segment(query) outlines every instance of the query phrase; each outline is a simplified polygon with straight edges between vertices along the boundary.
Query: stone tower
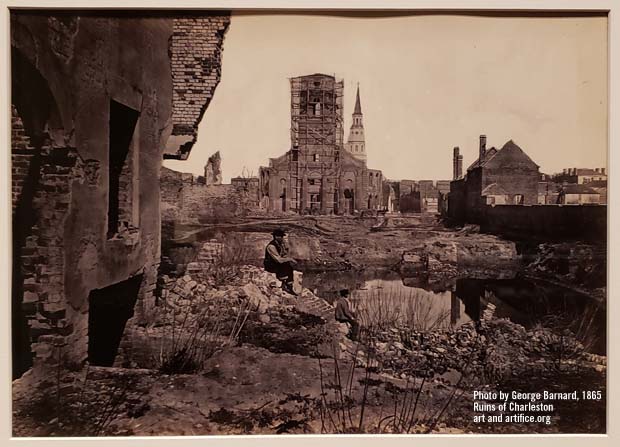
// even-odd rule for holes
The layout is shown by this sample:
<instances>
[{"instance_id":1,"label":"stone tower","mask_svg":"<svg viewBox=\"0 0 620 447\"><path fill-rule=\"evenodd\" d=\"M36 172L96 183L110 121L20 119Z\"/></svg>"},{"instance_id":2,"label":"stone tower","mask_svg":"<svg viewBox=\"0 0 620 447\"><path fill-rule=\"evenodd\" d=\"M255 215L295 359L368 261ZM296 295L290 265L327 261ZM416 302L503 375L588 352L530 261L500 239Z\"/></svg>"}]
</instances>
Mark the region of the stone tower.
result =
<instances>
[{"instance_id":1,"label":"stone tower","mask_svg":"<svg viewBox=\"0 0 620 447\"><path fill-rule=\"evenodd\" d=\"M348 139L346 146L346 150L356 158L365 162L367 161L365 146L365 142L363 122L363 115L361 109L359 86L358 84L356 100L354 111L352 117L352 123Z\"/></svg>"},{"instance_id":2,"label":"stone tower","mask_svg":"<svg viewBox=\"0 0 620 447\"><path fill-rule=\"evenodd\" d=\"M341 162L340 154L343 144L342 105L344 83L333 76L318 73L291 79L291 148L287 169L289 179L279 178L283 182L281 186L277 185L280 192L274 194L283 201L282 210L296 209L302 212L306 210L315 210L327 213L334 208L336 185L335 181Z\"/></svg>"}]
</instances>

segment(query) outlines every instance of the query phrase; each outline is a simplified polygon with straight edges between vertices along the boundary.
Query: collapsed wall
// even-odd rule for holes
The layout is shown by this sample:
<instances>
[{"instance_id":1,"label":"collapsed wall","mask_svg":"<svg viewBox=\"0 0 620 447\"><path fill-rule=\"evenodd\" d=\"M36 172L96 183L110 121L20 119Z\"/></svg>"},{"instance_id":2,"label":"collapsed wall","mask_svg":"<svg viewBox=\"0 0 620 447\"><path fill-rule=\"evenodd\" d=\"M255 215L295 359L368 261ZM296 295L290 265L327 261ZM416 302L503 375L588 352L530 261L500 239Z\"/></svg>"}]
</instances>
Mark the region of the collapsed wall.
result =
<instances>
[{"instance_id":1,"label":"collapsed wall","mask_svg":"<svg viewBox=\"0 0 620 447\"><path fill-rule=\"evenodd\" d=\"M257 185L250 181L250 186L243 184L206 184L195 178L190 174L174 171L163 167L161 177L162 205L162 221L195 222L208 222L212 223L234 217L245 216L259 211L258 192Z\"/></svg>"},{"instance_id":2,"label":"collapsed wall","mask_svg":"<svg viewBox=\"0 0 620 447\"><path fill-rule=\"evenodd\" d=\"M172 70L174 107L172 117L173 128L164 153L164 158L186 160L197 138L198 126L213 97L220 80L224 36L230 23L230 14L226 12L213 12L208 14L185 15L173 19L173 30L170 40L170 65Z\"/></svg>"},{"instance_id":3,"label":"collapsed wall","mask_svg":"<svg viewBox=\"0 0 620 447\"><path fill-rule=\"evenodd\" d=\"M76 15L69 13L50 14L42 11L15 11L11 12L13 269L12 304L14 378L34 364L36 371L59 363L80 365L86 360L106 366L128 357L129 328L140 321L155 303L154 293L160 256L160 212L159 175L163 153L186 155L191 147L186 140L180 146L174 136L191 134L195 140L197 126L219 80L223 36L230 19L225 13L176 18L158 15L141 17L118 13ZM183 85L191 86L191 91L181 92Z\"/></svg>"}]
</instances>

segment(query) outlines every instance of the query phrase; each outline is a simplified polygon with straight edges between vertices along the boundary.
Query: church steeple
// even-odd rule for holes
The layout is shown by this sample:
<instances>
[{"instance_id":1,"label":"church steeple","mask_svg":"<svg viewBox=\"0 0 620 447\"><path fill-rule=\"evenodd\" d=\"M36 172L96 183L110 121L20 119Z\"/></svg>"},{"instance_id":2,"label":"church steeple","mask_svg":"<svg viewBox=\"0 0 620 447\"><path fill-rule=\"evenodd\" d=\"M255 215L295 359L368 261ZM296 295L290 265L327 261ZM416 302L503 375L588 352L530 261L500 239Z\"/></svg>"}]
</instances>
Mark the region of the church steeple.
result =
<instances>
[{"instance_id":1,"label":"church steeple","mask_svg":"<svg viewBox=\"0 0 620 447\"><path fill-rule=\"evenodd\" d=\"M366 162L365 139L364 135L363 118L361 107L359 83L358 82L355 107L352 116L352 124L350 130L348 141L345 146L346 150L356 158L365 162Z\"/></svg>"},{"instance_id":2,"label":"church steeple","mask_svg":"<svg viewBox=\"0 0 620 447\"><path fill-rule=\"evenodd\" d=\"M356 115L362 115L360 99L359 84L358 82L357 91L356 102L353 114Z\"/></svg>"}]
</instances>

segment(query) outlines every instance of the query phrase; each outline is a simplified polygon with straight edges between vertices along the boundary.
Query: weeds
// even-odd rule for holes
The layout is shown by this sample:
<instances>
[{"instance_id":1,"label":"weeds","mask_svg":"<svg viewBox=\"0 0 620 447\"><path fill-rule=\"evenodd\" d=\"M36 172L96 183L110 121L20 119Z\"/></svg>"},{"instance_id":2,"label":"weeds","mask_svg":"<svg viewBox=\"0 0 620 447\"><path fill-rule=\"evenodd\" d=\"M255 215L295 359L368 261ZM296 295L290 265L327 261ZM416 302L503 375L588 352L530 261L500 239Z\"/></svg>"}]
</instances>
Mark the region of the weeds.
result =
<instances>
[{"instance_id":1,"label":"weeds","mask_svg":"<svg viewBox=\"0 0 620 447\"><path fill-rule=\"evenodd\" d=\"M433 406L436 410L429 415L426 407L430 402L430 394L425 396L428 378L407 377L404 388L395 384L394 380L378 374L381 369L381 363L371 342L371 346L367 346L362 353L359 342L355 349L349 370L345 371L334 349L332 379L328 381L329 375L321 359L319 359L319 369L321 393L319 407L322 433L410 433L423 427L426 433L432 432L446 415L447 409L463 395L461 384L468 373L471 360L464 365L458 381L448 396L441 402ZM361 389L354 389L353 385L357 370L363 377L358 379ZM368 340L375 340L377 336L369 332ZM356 368L358 360L364 360L362 368ZM378 415L376 407L369 411L371 406L378 407ZM420 410L424 402L424 412Z\"/></svg>"},{"instance_id":2,"label":"weeds","mask_svg":"<svg viewBox=\"0 0 620 447\"><path fill-rule=\"evenodd\" d=\"M414 331L429 331L448 328L450 311L437 311L434 307L432 301L428 299L418 290L386 289L388 290L373 290L361 299L354 301L355 309L358 315L361 325L371 331L386 331L391 328L404 327Z\"/></svg>"},{"instance_id":3,"label":"weeds","mask_svg":"<svg viewBox=\"0 0 620 447\"><path fill-rule=\"evenodd\" d=\"M211 280L216 286L221 285L229 284L239 277L239 273L241 266L246 265L251 257L251 251L247 242L247 239L244 234L236 233L229 233L224 235L219 233L215 239L222 244L222 248L218 254L218 258L205 273L207 278Z\"/></svg>"},{"instance_id":4,"label":"weeds","mask_svg":"<svg viewBox=\"0 0 620 447\"><path fill-rule=\"evenodd\" d=\"M201 370L205 360L226 346L234 344L238 339L252 309L249 300L242 300L234 307L229 299L221 298L207 299L203 297L195 299L198 301L184 306L174 307L170 306L165 313L164 323L159 329L159 347L155 361L160 371L166 374L189 374Z\"/></svg>"}]
</instances>

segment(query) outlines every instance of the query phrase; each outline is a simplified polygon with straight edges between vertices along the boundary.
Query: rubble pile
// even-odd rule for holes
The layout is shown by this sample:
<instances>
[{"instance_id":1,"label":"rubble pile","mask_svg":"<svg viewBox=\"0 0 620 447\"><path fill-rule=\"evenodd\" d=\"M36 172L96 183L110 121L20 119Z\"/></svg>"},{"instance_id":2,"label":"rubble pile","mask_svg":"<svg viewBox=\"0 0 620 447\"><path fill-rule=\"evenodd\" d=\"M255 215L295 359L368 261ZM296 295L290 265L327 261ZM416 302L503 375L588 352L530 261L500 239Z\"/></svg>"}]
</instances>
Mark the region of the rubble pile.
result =
<instances>
[{"instance_id":1,"label":"rubble pile","mask_svg":"<svg viewBox=\"0 0 620 447\"><path fill-rule=\"evenodd\" d=\"M427 377L444 374L448 371L464 371L493 382L518 374L529 368L549 368L561 361L565 365L588 365L600 371L605 368L605 358L588 354L584 346L569 333L562 334L547 328L537 327L529 330L507 319L496 319L490 305L480 322L470 322L449 330L416 331L404 325L398 325L386 330L374 330L367 332L363 347L380 361L381 369L398 377L412 376ZM202 324L200 319L217 315L222 321L222 327L232 331L231 323L244 319L244 329L238 332L238 341L267 349L275 353L288 353L316 357L330 356L334 354L332 344L338 347L338 353L352 351L353 343L346 339L347 328L329 320L333 310L326 302L305 288L298 298L280 289L281 284L273 275L257 267L242 266L236 280L226 285L216 286L203 277L184 276L176 279L164 277L165 285L162 296L165 300L162 311L174 314L177 324ZM169 315L159 321L171 321ZM357 360L363 362L363 354ZM192 315L188 318L185 309Z\"/></svg>"},{"instance_id":2,"label":"rubble pile","mask_svg":"<svg viewBox=\"0 0 620 447\"><path fill-rule=\"evenodd\" d=\"M192 365L197 370L205 359L228 346L240 343L246 343L267 349L275 353L287 353L317 357L319 350L326 351L321 346L330 343L334 329L325 317L333 315L333 310L329 304L306 289L297 297L281 289L281 283L274 275L254 266L238 266L233 280L219 286L209 271L175 278L162 276L161 302L149 317L149 324L135 330L133 346L146 346L141 353L134 353L134 361L137 366L162 368L162 364L169 363L178 355L198 357Z\"/></svg>"},{"instance_id":3,"label":"rubble pile","mask_svg":"<svg viewBox=\"0 0 620 447\"><path fill-rule=\"evenodd\" d=\"M380 363L383 370L401 378L412 377L430 377L443 374L450 370L460 372L488 383L501 381L527 372L564 368L590 368L602 373L606 368L606 358L586 352L584 346L570 334L559 334L549 329L540 327L529 330L507 319L491 317L478 323L472 322L466 323L451 331L413 331L405 327L392 328L386 331L376 331L372 333L371 349Z\"/></svg>"}]
</instances>

